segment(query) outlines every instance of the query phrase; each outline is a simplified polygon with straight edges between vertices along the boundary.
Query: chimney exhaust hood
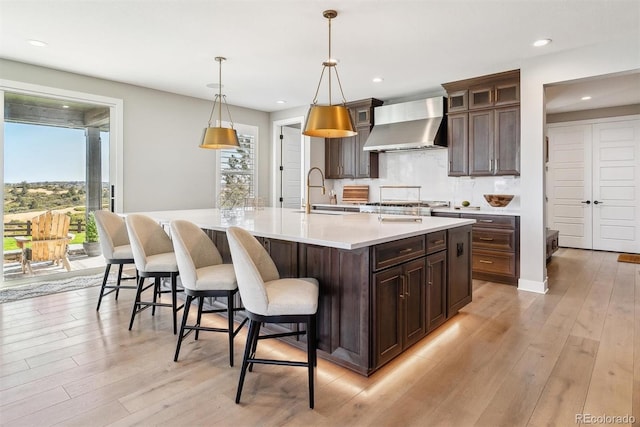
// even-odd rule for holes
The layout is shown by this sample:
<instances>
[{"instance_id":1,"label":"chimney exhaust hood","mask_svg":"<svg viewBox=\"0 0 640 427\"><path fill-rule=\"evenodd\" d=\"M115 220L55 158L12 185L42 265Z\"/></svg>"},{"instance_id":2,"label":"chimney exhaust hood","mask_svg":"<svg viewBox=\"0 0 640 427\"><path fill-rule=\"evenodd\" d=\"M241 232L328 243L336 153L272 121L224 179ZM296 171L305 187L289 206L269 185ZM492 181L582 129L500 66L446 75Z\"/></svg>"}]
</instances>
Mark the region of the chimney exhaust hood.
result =
<instances>
[{"instance_id":1,"label":"chimney exhaust hood","mask_svg":"<svg viewBox=\"0 0 640 427\"><path fill-rule=\"evenodd\" d=\"M370 135L364 145L363 150L377 152L419 149L447 147L445 108L446 104L443 97L435 97L421 100L376 107L374 111L375 123Z\"/></svg>"}]
</instances>

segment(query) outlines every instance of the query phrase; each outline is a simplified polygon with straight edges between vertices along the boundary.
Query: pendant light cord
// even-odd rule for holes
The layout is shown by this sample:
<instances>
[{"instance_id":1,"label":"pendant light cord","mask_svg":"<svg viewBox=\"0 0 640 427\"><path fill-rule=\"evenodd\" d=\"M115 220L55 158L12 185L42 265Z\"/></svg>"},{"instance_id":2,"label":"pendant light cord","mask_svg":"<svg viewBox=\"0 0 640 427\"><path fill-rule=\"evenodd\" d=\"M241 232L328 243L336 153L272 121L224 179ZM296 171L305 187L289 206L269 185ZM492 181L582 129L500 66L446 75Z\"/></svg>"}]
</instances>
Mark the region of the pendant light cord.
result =
<instances>
[{"instance_id":1,"label":"pendant light cord","mask_svg":"<svg viewBox=\"0 0 640 427\"><path fill-rule=\"evenodd\" d=\"M223 101L226 106L229 118L231 130L234 128L233 122L229 106L226 100L226 95L222 95L222 62L226 59L222 57L216 57L215 60L219 62L219 93L215 95L213 104L208 123L208 127L214 127L216 126L211 126L216 106L219 102L218 127L222 127L222 105Z\"/></svg>"},{"instance_id":2,"label":"pendant light cord","mask_svg":"<svg viewBox=\"0 0 640 427\"><path fill-rule=\"evenodd\" d=\"M320 78L313 100L313 105L317 104L318 99L318 95L322 81L325 70L328 66L329 70L328 75L329 99L329 105L332 106L332 90L331 69L333 68L337 79L342 99L343 104L347 103L344 95L341 83L337 69L337 61L332 60L331 51L331 46L332 42L331 33L331 23L332 19L331 16L327 16L329 29L328 40L328 59L323 63L323 67Z\"/></svg>"}]
</instances>

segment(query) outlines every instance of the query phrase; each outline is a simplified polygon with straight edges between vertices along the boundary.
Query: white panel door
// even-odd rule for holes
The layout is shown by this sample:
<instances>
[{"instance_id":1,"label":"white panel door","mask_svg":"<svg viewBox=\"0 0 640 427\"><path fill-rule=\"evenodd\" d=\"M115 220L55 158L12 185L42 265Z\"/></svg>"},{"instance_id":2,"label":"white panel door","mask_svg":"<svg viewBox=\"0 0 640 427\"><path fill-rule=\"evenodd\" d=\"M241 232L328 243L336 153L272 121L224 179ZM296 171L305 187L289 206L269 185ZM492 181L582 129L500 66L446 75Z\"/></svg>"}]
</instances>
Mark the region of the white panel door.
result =
<instances>
[{"instance_id":1,"label":"white panel door","mask_svg":"<svg viewBox=\"0 0 640 427\"><path fill-rule=\"evenodd\" d=\"M302 150L301 129L289 126L283 126L281 131L282 139L281 151L282 155L281 183L282 187L281 192L282 207L289 208L301 208L301 160Z\"/></svg>"},{"instance_id":2,"label":"white panel door","mask_svg":"<svg viewBox=\"0 0 640 427\"><path fill-rule=\"evenodd\" d=\"M640 253L640 119L616 122L593 124L593 177L594 181L593 192L593 249Z\"/></svg>"},{"instance_id":3,"label":"white panel door","mask_svg":"<svg viewBox=\"0 0 640 427\"><path fill-rule=\"evenodd\" d=\"M579 125L577 126L549 127L548 132L549 144L548 148L549 160L547 166L547 218L549 228L559 231L559 246L592 249L591 168L591 149L592 125Z\"/></svg>"},{"instance_id":4,"label":"white panel door","mask_svg":"<svg viewBox=\"0 0 640 427\"><path fill-rule=\"evenodd\" d=\"M582 124L550 125L548 129L549 145L549 162L547 166L547 221L550 228L559 230L559 246L622 252L640 253L640 119L601 119Z\"/></svg>"}]
</instances>

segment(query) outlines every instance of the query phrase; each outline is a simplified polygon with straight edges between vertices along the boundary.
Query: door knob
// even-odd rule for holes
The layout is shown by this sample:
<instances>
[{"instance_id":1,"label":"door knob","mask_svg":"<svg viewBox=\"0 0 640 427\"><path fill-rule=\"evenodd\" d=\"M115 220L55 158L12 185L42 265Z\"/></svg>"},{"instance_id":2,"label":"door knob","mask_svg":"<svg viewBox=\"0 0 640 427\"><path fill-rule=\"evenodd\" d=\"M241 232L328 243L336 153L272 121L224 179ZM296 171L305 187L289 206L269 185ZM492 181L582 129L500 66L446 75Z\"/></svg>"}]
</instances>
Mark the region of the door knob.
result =
<instances>
[{"instance_id":1,"label":"door knob","mask_svg":"<svg viewBox=\"0 0 640 427\"><path fill-rule=\"evenodd\" d=\"M600 202L596 200L597 201L592 202L596 205L601 204L603 204L603 202Z\"/></svg>"},{"instance_id":2,"label":"door knob","mask_svg":"<svg viewBox=\"0 0 640 427\"><path fill-rule=\"evenodd\" d=\"M587 204L587 205L591 204L591 201L589 200L585 200L587 201L581 201L582 204ZM598 203L596 202L595 202L596 204Z\"/></svg>"}]
</instances>

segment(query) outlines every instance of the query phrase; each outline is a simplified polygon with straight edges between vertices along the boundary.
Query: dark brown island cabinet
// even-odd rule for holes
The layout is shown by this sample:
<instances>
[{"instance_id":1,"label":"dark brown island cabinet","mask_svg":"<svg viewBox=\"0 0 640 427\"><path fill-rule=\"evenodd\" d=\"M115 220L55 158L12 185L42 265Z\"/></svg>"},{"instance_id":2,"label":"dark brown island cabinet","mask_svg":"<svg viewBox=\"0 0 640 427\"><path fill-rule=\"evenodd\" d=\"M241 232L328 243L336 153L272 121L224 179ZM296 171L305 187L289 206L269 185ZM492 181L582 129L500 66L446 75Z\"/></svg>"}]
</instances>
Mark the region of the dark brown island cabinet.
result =
<instances>
[{"instance_id":1,"label":"dark brown island cabinet","mask_svg":"<svg viewBox=\"0 0 640 427\"><path fill-rule=\"evenodd\" d=\"M448 128L449 176L475 176L520 175L520 73L518 69L506 72L442 84L448 95Z\"/></svg>"},{"instance_id":2,"label":"dark brown island cabinet","mask_svg":"<svg viewBox=\"0 0 640 427\"><path fill-rule=\"evenodd\" d=\"M472 299L471 263L472 259L472 225L458 227L353 250L348 250L274 239L259 238L273 259L283 277L316 277L320 284L320 297L318 315L318 347L320 357L368 376L452 317ZM231 261L225 231L206 231L217 245L226 263ZM273 331L282 332L298 329L298 324L265 326ZM304 336L298 339L286 338L288 343L303 348L306 344Z\"/></svg>"},{"instance_id":3,"label":"dark brown island cabinet","mask_svg":"<svg viewBox=\"0 0 640 427\"><path fill-rule=\"evenodd\" d=\"M459 218L475 219L477 223L473 224L473 255L472 270L474 279L485 280L512 285L517 285L519 277L520 244L519 239L520 233L519 216L505 215L495 215L449 212L432 212L432 216L441 216Z\"/></svg>"},{"instance_id":4,"label":"dark brown island cabinet","mask_svg":"<svg viewBox=\"0 0 640 427\"><path fill-rule=\"evenodd\" d=\"M346 103L357 131L357 136L342 138L325 138L325 168L326 178L330 179L353 178L379 178L379 169L378 152L363 152L363 147L374 124L374 108L381 105L382 101L372 98Z\"/></svg>"}]
</instances>

